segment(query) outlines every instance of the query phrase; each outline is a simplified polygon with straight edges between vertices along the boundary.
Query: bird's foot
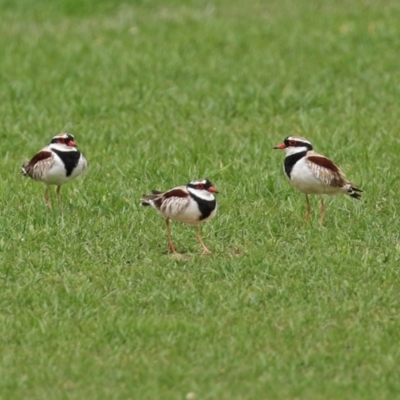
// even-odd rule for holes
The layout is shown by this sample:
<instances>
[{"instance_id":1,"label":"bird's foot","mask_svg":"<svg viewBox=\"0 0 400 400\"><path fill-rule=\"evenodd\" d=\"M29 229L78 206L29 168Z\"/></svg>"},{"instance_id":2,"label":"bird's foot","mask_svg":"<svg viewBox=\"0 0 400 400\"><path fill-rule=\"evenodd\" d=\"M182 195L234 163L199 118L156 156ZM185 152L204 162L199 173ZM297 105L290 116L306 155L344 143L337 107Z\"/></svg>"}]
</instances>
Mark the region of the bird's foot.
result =
<instances>
[{"instance_id":1,"label":"bird's foot","mask_svg":"<svg viewBox=\"0 0 400 400\"><path fill-rule=\"evenodd\" d=\"M170 254L177 253L177 250L175 246L171 244L170 244L168 249L168 253Z\"/></svg>"},{"instance_id":2,"label":"bird's foot","mask_svg":"<svg viewBox=\"0 0 400 400\"><path fill-rule=\"evenodd\" d=\"M212 253L209 249L205 248L204 247L202 254L203 255L207 255L212 254Z\"/></svg>"}]
</instances>

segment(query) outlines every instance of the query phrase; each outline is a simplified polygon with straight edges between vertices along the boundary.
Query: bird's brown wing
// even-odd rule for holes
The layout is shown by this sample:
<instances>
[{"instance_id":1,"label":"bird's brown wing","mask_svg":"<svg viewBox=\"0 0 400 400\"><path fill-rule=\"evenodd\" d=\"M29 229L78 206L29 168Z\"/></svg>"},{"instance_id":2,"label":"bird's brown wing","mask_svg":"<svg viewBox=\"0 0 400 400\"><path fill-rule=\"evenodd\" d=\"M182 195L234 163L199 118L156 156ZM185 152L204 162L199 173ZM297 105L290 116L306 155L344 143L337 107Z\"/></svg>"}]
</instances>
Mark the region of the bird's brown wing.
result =
<instances>
[{"instance_id":1,"label":"bird's brown wing","mask_svg":"<svg viewBox=\"0 0 400 400\"><path fill-rule=\"evenodd\" d=\"M176 187L168 191L164 192L153 190L151 195L146 195L142 196L142 205L152 205L162 213L167 216L170 215L176 215L183 211L188 205L190 201L190 196L185 186L179 186L181 187Z\"/></svg>"},{"instance_id":2,"label":"bird's brown wing","mask_svg":"<svg viewBox=\"0 0 400 400\"><path fill-rule=\"evenodd\" d=\"M47 150L42 150L35 155L30 161L25 163L22 167L23 174L28 176L35 180L41 180L52 166L53 166L54 162L54 158L53 153Z\"/></svg>"},{"instance_id":3,"label":"bird's brown wing","mask_svg":"<svg viewBox=\"0 0 400 400\"><path fill-rule=\"evenodd\" d=\"M341 187L348 183L344 178L343 174L339 167L335 164L329 159L312 151L311 155L307 155L306 160L307 163L316 177L318 179L328 186L335 187Z\"/></svg>"},{"instance_id":4,"label":"bird's brown wing","mask_svg":"<svg viewBox=\"0 0 400 400\"><path fill-rule=\"evenodd\" d=\"M190 195L185 186L181 186L172 189L162 194L160 200L155 202L157 207L163 214L172 216L180 214L183 211L188 207L190 200Z\"/></svg>"},{"instance_id":5,"label":"bird's brown wing","mask_svg":"<svg viewBox=\"0 0 400 400\"><path fill-rule=\"evenodd\" d=\"M191 196L185 186L178 186L180 187L176 187L166 192L162 193L162 197L165 199L172 198L170 197L185 198Z\"/></svg>"}]
</instances>

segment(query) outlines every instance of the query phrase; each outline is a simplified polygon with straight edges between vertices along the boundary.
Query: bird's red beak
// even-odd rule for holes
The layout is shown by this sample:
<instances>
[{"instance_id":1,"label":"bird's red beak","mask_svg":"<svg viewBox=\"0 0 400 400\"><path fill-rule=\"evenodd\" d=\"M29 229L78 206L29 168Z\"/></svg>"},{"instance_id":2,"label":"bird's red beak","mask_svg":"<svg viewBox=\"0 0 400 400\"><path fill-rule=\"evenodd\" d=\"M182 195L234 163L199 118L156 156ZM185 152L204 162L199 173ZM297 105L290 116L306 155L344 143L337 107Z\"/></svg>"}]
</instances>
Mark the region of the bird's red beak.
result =
<instances>
[{"instance_id":1,"label":"bird's red beak","mask_svg":"<svg viewBox=\"0 0 400 400\"><path fill-rule=\"evenodd\" d=\"M274 147L273 149L281 149L281 150L286 148L287 146L283 143L281 144L280 144Z\"/></svg>"},{"instance_id":2,"label":"bird's red beak","mask_svg":"<svg viewBox=\"0 0 400 400\"><path fill-rule=\"evenodd\" d=\"M76 143L72 140L71 139L68 143L68 146L72 147L76 147Z\"/></svg>"},{"instance_id":3,"label":"bird's red beak","mask_svg":"<svg viewBox=\"0 0 400 400\"><path fill-rule=\"evenodd\" d=\"M219 193L217 189L212 186L208 189L209 192L214 193Z\"/></svg>"}]
</instances>

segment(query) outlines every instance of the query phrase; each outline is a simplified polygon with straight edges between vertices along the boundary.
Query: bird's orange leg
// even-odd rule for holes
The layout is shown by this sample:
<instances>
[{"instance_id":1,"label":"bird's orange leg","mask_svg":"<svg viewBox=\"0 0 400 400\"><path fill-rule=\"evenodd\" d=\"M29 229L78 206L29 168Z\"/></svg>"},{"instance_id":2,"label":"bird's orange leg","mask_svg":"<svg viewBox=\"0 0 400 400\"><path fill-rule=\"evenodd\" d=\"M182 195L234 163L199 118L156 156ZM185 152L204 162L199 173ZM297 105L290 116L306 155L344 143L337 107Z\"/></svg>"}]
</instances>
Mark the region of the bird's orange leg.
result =
<instances>
[{"instance_id":1,"label":"bird's orange leg","mask_svg":"<svg viewBox=\"0 0 400 400\"><path fill-rule=\"evenodd\" d=\"M200 235L200 229L199 225L197 225L196 230L196 236L198 240L202 246L203 247L203 251L202 254L211 254L212 252L207 248L202 240L201 236Z\"/></svg>"},{"instance_id":2,"label":"bird's orange leg","mask_svg":"<svg viewBox=\"0 0 400 400\"><path fill-rule=\"evenodd\" d=\"M176 248L173 243L169 224L169 219L167 218L166 217L165 222L167 231L169 246L169 250L168 248L169 253L175 253L177 252Z\"/></svg>"},{"instance_id":3,"label":"bird's orange leg","mask_svg":"<svg viewBox=\"0 0 400 400\"><path fill-rule=\"evenodd\" d=\"M307 223L310 217L311 209L311 207L309 199L307 194L304 196L306 196L307 206L307 212L305 218L305 222Z\"/></svg>"},{"instance_id":4,"label":"bird's orange leg","mask_svg":"<svg viewBox=\"0 0 400 400\"><path fill-rule=\"evenodd\" d=\"M51 210L52 208L50 197L49 190L49 186L46 186L45 195L45 199L47 207Z\"/></svg>"},{"instance_id":5,"label":"bird's orange leg","mask_svg":"<svg viewBox=\"0 0 400 400\"><path fill-rule=\"evenodd\" d=\"M57 190L56 191L59 205L62 210L62 202L60 190L61 190L61 186L57 186Z\"/></svg>"},{"instance_id":6,"label":"bird's orange leg","mask_svg":"<svg viewBox=\"0 0 400 400\"><path fill-rule=\"evenodd\" d=\"M325 218L326 210L326 209L322 196L321 197L321 214L320 223L322 226Z\"/></svg>"}]
</instances>

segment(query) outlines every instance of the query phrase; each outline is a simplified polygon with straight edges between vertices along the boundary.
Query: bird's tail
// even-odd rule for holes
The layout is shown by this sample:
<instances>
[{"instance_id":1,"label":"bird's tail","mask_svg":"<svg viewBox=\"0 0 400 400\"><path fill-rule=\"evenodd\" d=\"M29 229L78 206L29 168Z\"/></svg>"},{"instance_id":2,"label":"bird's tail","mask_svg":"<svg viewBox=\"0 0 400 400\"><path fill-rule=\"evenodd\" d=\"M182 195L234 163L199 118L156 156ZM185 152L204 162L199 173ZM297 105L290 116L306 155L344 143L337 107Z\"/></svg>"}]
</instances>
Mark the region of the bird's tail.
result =
<instances>
[{"instance_id":1,"label":"bird's tail","mask_svg":"<svg viewBox=\"0 0 400 400\"><path fill-rule=\"evenodd\" d=\"M21 170L21 174L25 176L28 176L28 173L26 169L28 165L28 163L24 163L22 166Z\"/></svg>"},{"instance_id":2,"label":"bird's tail","mask_svg":"<svg viewBox=\"0 0 400 400\"><path fill-rule=\"evenodd\" d=\"M151 206L151 201L157 199L162 192L157 190L152 190L152 194L150 195L143 195L142 197L142 201L141 205L144 206Z\"/></svg>"}]
</instances>

